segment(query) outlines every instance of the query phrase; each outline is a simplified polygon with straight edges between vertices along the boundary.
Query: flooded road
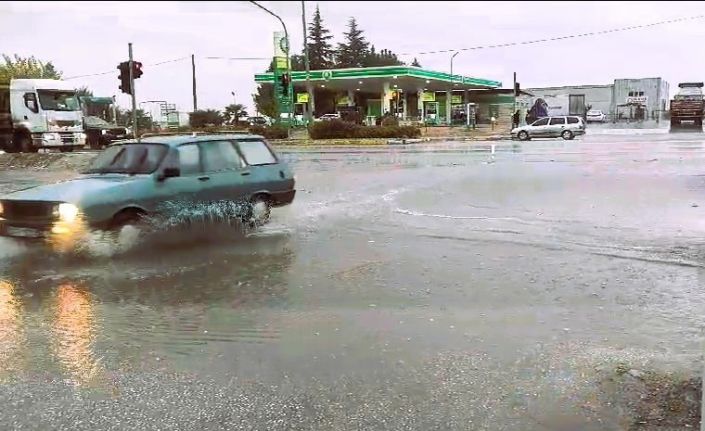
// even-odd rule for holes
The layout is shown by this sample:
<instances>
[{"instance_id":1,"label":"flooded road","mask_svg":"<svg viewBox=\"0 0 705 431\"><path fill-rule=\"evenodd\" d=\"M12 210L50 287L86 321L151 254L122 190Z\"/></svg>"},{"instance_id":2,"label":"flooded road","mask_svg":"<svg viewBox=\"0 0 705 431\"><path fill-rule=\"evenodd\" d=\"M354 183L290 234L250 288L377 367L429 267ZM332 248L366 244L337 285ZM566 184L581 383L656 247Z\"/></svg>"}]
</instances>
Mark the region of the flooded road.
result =
<instances>
[{"instance_id":1,"label":"flooded road","mask_svg":"<svg viewBox=\"0 0 705 431\"><path fill-rule=\"evenodd\" d=\"M699 374L705 318L705 138L699 135L641 134L600 134L573 141L454 143L404 147L286 150L283 154L296 171L298 192L294 205L274 211L271 224L243 238L218 224L188 232L166 232L153 239L134 235L127 246L96 244L77 253L55 254L40 246L0 238L0 416L4 429L325 429L426 430L645 429L666 424L681 430L693 417L661 418L620 405L625 396L604 381L614 371L674 373L687 377ZM62 178L70 173L11 171L0 172L0 192Z\"/></svg>"}]
</instances>

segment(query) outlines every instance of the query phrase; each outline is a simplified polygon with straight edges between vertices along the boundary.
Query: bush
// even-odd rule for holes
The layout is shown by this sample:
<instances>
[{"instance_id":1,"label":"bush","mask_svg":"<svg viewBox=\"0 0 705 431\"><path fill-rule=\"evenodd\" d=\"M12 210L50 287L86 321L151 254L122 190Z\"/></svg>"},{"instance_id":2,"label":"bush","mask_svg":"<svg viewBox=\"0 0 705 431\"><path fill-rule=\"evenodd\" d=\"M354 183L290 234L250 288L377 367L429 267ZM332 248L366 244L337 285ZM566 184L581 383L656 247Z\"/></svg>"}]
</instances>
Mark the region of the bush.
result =
<instances>
[{"instance_id":1,"label":"bush","mask_svg":"<svg viewBox=\"0 0 705 431\"><path fill-rule=\"evenodd\" d=\"M381 126L398 126L399 124L398 118L394 116L386 116L382 119L381 124Z\"/></svg>"},{"instance_id":2,"label":"bush","mask_svg":"<svg viewBox=\"0 0 705 431\"><path fill-rule=\"evenodd\" d=\"M213 126L219 126L223 124L224 120L220 112L216 110L197 110L189 114L190 118L189 121L191 127L195 128Z\"/></svg>"},{"instance_id":3,"label":"bush","mask_svg":"<svg viewBox=\"0 0 705 431\"><path fill-rule=\"evenodd\" d=\"M317 122L309 126L309 136L313 139L340 139L363 138L414 138L419 137L421 133L420 129L414 126L363 126L352 123L336 120Z\"/></svg>"},{"instance_id":4,"label":"bush","mask_svg":"<svg viewBox=\"0 0 705 431\"><path fill-rule=\"evenodd\" d=\"M249 127L250 133L263 136L267 139L284 139L288 138L288 132L287 127L280 125L263 126L259 125L254 125Z\"/></svg>"}]
</instances>

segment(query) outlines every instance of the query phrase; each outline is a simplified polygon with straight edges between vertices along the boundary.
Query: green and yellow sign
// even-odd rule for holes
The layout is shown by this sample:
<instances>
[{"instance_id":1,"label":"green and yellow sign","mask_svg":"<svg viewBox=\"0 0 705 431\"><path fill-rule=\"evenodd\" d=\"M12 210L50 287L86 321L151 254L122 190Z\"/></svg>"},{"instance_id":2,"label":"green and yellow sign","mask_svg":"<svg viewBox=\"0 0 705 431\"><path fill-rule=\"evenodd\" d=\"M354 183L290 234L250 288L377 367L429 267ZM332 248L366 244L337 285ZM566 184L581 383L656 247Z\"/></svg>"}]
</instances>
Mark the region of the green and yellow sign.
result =
<instances>
[{"instance_id":1,"label":"green and yellow sign","mask_svg":"<svg viewBox=\"0 0 705 431\"><path fill-rule=\"evenodd\" d=\"M463 103L463 99L461 95L451 95L451 104L461 104Z\"/></svg>"},{"instance_id":2,"label":"green and yellow sign","mask_svg":"<svg viewBox=\"0 0 705 431\"><path fill-rule=\"evenodd\" d=\"M297 103L308 103L309 101L309 94L307 93L297 93L296 98Z\"/></svg>"},{"instance_id":3,"label":"green and yellow sign","mask_svg":"<svg viewBox=\"0 0 705 431\"><path fill-rule=\"evenodd\" d=\"M436 100L436 96L435 92L423 92L421 98L423 102L435 102Z\"/></svg>"}]
</instances>

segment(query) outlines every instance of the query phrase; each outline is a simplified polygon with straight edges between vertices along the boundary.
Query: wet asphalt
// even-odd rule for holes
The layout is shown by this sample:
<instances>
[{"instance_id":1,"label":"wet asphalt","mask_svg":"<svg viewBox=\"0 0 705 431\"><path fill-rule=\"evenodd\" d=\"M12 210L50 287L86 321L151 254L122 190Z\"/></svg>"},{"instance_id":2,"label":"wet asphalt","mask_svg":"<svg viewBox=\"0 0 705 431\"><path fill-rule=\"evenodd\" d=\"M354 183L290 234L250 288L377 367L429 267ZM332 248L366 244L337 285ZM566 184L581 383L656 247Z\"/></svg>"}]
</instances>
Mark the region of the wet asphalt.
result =
<instances>
[{"instance_id":1,"label":"wet asphalt","mask_svg":"<svg viewBox=\"0 0 705 431\"><path fill-rule=\"evenodd\" d=\"M629 429L625 413L598 379L598 373L620 365L641 370L667 370L688 375L699 374L703 346L705 249L705 135L669 134L662 130L603 132L572 141L440 143L379 148L284 149L281 154L296 169L298 194L292 206L275 210L270 224L245 236L221 224L148 235L128 231L113 243L90 237L72 252L56 253L42 246L0 238L0 428L30 430L216 429L439 430ZM11 170L0 172L0 192L63 178L72 173Z\"/></svg>"}]
</instances>

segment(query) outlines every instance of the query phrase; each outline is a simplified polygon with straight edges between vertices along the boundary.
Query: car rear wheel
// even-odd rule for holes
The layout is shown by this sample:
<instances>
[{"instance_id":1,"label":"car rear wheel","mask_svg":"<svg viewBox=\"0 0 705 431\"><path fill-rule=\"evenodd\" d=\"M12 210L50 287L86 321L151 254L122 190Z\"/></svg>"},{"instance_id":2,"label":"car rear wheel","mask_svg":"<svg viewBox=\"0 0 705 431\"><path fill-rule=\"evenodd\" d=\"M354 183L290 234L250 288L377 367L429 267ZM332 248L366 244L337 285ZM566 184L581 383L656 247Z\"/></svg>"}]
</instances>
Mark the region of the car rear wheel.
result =
<instances>
[{"instance_id":1,"label":"car rear wheel","mask_svg":"<svg viewBox=\"0 0 705 431\"><path fill-rule=\"evenodd\" d=\"M564 140L571 140L575 137L574 136L573 132L569 130L564 130L561 135Z\"/></svg>"},{"instance_id":2,"label":"car rear wheel","mask_svg":"<svg viewBox=\"0 0 705 431\"><path fill-rule=\"evenodd\" d=\"M145 215L145 213L136 209L127 209L121 211L114 216L112 221L109 226L109 230L119 231L123 228L127 226L139 227L143 223L143 219Z\"/></svg>"},{"instance_id":3,"label":"car rear wheel","mask_svg":"<svg viewBox=\"0 0 705 431\"><path fill-rule=\"evenodd\" d=\"M528 132L524 131L520 131L518 134L518 136L519 140L524 141L526 141L530 139Z\"/></svg>"},{"instance_id":4,"label":"car rear wheel","mask_svg":"<svg viewBox=\"0 0 705 431\"><path fill-rule=\"evenodd\" d=\"M248 216L246 220L250 227L259 227L269 222L271 214L271 202L266 196L258 195L253 198L249 206Z\"/></svg>"}]
</instances>

